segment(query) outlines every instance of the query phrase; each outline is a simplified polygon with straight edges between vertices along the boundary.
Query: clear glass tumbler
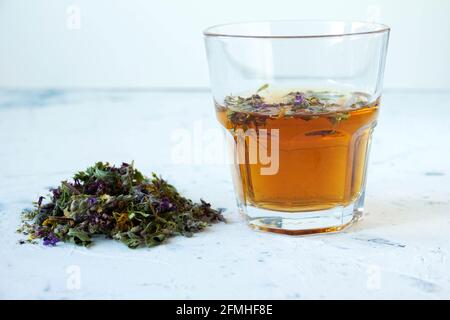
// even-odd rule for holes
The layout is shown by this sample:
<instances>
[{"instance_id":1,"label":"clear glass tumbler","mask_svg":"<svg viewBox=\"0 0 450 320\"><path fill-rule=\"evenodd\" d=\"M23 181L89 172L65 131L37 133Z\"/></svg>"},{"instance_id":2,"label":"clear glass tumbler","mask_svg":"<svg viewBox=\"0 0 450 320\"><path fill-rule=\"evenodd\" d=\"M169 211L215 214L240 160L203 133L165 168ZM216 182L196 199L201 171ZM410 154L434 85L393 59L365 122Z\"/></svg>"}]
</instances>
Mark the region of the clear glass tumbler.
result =
<instances>
[{"instance_id":1,"label":"clear glass tumbler","mask_svg":"<svg viewBox=\"0 0 450 320\"><path fill-rule=\"evenodd\" d=\"M390 28L384 25L372 23L329 21L277 21L240 23L214 26L204 32L210 72L211 85L218 120L225 130L233 163L233 176L238 207L251 226L261 230L296 235L340 231L359 219L363 213L367 166L372 133L377 122Z\"/></svg>"}]
</instances>

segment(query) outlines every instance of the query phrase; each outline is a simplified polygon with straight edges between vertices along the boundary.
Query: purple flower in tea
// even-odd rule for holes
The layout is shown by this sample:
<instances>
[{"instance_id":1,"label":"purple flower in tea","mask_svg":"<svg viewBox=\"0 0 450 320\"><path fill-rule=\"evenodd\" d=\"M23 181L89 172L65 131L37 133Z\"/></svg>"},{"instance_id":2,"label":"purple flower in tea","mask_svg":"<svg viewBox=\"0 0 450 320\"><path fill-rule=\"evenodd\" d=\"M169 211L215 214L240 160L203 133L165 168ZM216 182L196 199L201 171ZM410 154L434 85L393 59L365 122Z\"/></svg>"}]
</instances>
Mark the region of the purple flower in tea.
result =
<instances>
[{"instance_id":1,"label":"purple flower in tea","mask_svg":"<svg viewBox=\"0 0 450 320\"><path fill-rule=\"evenodd\" d=\"M255 105L256 108L261 109L265 109L269 107L270 105L266 103L257 103L259 104Z\"/></svg>"},{"instance_id":2,"label":"purple flower in tea","mask_svg":"<svg viewBox=\"0 0 450 320\"><path fill-rule=\"evenodd\" d=\"M297 93L295 96L294 101L294 105L297 106L298 106L304 103L305 102L305 98L302 93Z\"/></svg>"}]
</instances>

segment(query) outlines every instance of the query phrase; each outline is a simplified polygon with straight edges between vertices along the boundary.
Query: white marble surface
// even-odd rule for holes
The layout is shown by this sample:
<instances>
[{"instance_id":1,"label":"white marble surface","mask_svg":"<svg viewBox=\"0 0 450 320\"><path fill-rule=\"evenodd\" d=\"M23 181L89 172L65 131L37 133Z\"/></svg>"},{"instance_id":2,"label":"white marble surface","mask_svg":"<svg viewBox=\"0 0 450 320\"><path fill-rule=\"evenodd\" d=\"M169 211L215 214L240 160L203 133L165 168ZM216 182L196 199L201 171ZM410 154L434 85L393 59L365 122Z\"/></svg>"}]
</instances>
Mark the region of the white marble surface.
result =
<instances>
[{"instance_id":1,"label":"white marble surface","mask_svg":"<svg viewBox=\"0 0 450 320\"><path fill-rule=\"evenodd\" d=\"M0 91L0 298L50 299L115 298L248 298L252 299L291 298L423 298L427 299L450 298L450 92L389 92L384 95L380 123L376 130L369 171L365 219L349 230L339 234L304 237L290 237L252 231L245 225L236 211L228 167L224 164L191 163L179 165L171 160L173 130L186 129L195 134L195 124L206 129L217 129L210 96L208 92L52 91ZM49 187L99 159L116 163L133 160L148 175L152 170L161 174L193 199L204 198L219 207L225 207L229 223L216 225L192 238L173 238L165 245L150 249L131 250L114 241L101 241L90 248L82 248L67 244L58 244L54 249L37 245L20 245L16 242L22 237L14 231L19 223L19 213ZM79 270L80 282L73 282Z\"/></svg>"}]
</instances>

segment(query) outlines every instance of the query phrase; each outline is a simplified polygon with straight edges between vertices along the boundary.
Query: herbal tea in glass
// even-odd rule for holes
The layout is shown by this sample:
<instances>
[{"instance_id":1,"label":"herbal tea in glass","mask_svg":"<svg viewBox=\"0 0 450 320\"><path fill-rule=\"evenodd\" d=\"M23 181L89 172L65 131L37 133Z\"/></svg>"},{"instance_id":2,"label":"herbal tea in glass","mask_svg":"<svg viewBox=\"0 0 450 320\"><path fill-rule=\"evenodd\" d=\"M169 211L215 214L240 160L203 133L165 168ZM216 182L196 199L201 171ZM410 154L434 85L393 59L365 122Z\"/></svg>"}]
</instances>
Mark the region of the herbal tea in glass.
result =
<instances>
[{"instance_id":1,"label":"herbal tea in glass","mask_svg":"<svg viewBox=\"0 0 450 320\"><path fill-rule=\"evenodd\" d=\"M363 211L368 157L373 129L377 122L381 93L381 86L389 29L382 25L340 22L298 22L274 22L246 23L213 27L205 31L213 92L217 117L226 132L233 159L233 175L238 207L252 227L266 231L296 235L338 231L350 225L361 217Z\"/></svg>"},{"instance_id":2,"label":"herbal tea in glass","mask_svg":"<svg viewBox=\"0 0 450 320\"><path fill-rule=\"evenodd\" d=\"M228 96L222 104L216 103L217 118L228 131L236 145L237 158L248 160L236 163L236 188L241 190L241 202L260 208L285 212L295 212L331 209L337 206L346 207L360 197L364 186L366 163L370 143L371 133L376 124L379 100L370 101L368 95L363 93L348 93L328 91L298 90L280 90L273 92L262 90L257 94L242 96ZM254 162L250 161L251 153L263 153L270 154L271 131L277 129L278 151L277 173L263 175L260 170L269 166L256 156ZM263 142L259 138L259 129L266 129L268 137ZM243 148L237 148L239 138L243 138ZM260 150L251 150L252 145L256 146Z\"/></svg>"}]
</instances>

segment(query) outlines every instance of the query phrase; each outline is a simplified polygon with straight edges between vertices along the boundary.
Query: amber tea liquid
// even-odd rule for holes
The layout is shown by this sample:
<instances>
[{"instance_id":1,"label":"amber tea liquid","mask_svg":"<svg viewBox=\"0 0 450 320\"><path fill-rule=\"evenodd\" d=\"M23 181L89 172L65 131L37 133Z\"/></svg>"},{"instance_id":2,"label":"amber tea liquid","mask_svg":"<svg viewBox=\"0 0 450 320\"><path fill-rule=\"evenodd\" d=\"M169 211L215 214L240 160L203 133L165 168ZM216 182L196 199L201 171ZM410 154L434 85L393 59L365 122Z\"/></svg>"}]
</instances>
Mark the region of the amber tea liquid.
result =
<instances>
[{"instance_id":1,"label":"amber tea liquid","mask_svg":"<svg viewBox=\"0 0 450 320\"><path fill-rule=\"evenodd\" d=\"M327 91L290 91L286 90L267 93L263 95L255 95L253 101L246 101L241 98L238 103L216 104L217 118L233 138L238 130L267 129L269 136L272 129L278 129L279 149L279 167L277 173L272 175L262 175L260 169L266 165L259 162L236 164L236 189L240 191L240 201L249 206L282 212L308 212L348 206L359 198L364 187L366 166L372 131L376 124L379 106L378 99L371 101L368 95L361 93L346 93ZM234 152L244 152L243 158L248 158L252 145L247 141L244 148ZM258 148L264 148L264 144L260 144Z\"/></svg>"}]
</instances>

